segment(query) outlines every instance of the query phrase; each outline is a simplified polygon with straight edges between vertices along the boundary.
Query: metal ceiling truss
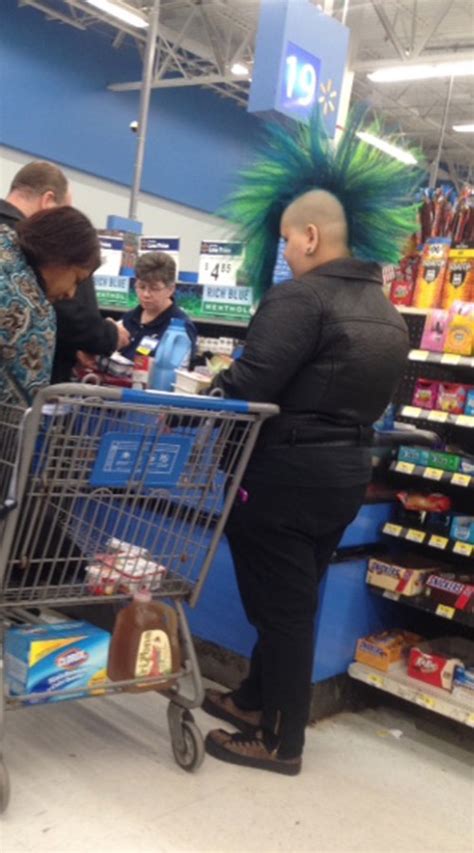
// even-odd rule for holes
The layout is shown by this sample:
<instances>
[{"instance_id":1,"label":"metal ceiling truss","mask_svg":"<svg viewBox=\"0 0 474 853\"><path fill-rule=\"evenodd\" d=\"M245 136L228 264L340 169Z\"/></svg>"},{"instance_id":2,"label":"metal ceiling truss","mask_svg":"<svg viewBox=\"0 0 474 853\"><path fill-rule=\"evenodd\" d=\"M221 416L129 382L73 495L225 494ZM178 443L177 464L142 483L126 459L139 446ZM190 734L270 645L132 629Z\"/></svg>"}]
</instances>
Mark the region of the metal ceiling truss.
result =
<instances>
[{"instance_id":1,"label":"metal ceiling truss","mask_svg":"<svg viewBox=\"0 0 474 853\"><path fill-rule=\"evenodd\" d=\"M354 29L352 68L355 72L354 93L379 109L406 121L405 138L424 140L425 150L435 149L442 122L431 117L434 110L439 109L436 93L426 95L426 106L412 103L419 83L379 86L370 83L366 76L368 71L402 62L411 63L435 59L439 61L452 59L454 49L458 59L471 59L472 35L462 27L455 37L450 30L449 42L441 47L437 34L452 10L462 4L462 0L447 0L438 3L402 0L350 0L348 25ZM245 62L251 71L258 11L258 0L162 0L156 58L152 88L169 88L203 86L246 107L250 80L247 75L235 76L230 70L234 62ZM18 6L30 6L45 14L47 18L83 30L94 28L113 35L112 45L118 49L124 44L134 44L142 56L147 33L127 25L92 7L84 0L18 0ZM448 130L446 142L454 166L458 157L467 164L472 160L471 148L462 138ZM455 102L459 105L466 103L466 121L472 113L472 93L460 80L455 83ZM110 83L109 88L117 92L140 90L141 80ZM343 0L320 0L325 12L340 15ZM127 0L129 5L146 13L152 0ZM380 33L381 38L375 40L374 33ZM372 37L363 41L366 34Z\"/></svg>"}]
</instances>

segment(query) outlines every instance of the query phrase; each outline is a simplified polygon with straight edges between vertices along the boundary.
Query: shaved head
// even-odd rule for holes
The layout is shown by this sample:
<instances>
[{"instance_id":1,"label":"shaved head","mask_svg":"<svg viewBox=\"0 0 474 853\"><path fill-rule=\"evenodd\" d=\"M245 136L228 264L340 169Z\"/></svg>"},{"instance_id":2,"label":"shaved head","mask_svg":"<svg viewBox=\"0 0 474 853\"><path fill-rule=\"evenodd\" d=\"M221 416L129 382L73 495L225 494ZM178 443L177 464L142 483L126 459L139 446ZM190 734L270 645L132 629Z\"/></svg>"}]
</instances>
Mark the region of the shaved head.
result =
<instances>
[{"instance_id":1,"label":"shaved head","mask_svg":"<svg viewBox=\"0 0 474 853\"><path fill-rule=\"evenodd\" d=\"M283 214L280 227L282 237L286 244L285 257L295 277L301 276L321 265L330 261L350 256L348 244L348 226L343 206L334 195L324 190L313 190L302 195L289 205Z\"/></svg>"},{"instance_id":2,"label":"shaved head","mask_svg":"<svg viewBox=\"0 0 474 853\"><path fill-rule=\"evenodd\" d=\"M309 225L315 225L318 229L323 240L325 236L333 242L347 244L347 222L343 207L335 196L324 190L314 190L306 193L295 200L284 212L282 222L286 225L304 230Z\"/></svg>"}]
</instances>

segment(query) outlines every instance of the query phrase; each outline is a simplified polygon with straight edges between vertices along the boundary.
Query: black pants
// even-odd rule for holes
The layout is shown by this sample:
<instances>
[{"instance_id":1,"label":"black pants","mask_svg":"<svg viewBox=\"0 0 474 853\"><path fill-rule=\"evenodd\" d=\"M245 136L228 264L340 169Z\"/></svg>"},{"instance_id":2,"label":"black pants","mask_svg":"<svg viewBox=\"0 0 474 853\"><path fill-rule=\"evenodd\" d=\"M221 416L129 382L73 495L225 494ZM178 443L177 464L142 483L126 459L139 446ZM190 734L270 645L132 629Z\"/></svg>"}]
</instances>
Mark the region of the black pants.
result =
<instances>
[{"instance_id":1,"label":"black pants","mask_svg":"<svg viewBox=\"0 0 474 853\"><path fill-rule=\"evenodd\" d=\"M318 585L347 525L353 520L363 500L367 485L323 487L284 485L250 477L244 483L249 495L248 503L237 501L230 515L226 530L232 553L241 597L247 617L259 634L252 656L249 675L233 695L237 705L246 710L263 710L263 728L277 737L280 757L291 758L300 755L304 744L304 730L308 721L314 648L314 621L318 598Z\"/></svg>"}]
</instances>

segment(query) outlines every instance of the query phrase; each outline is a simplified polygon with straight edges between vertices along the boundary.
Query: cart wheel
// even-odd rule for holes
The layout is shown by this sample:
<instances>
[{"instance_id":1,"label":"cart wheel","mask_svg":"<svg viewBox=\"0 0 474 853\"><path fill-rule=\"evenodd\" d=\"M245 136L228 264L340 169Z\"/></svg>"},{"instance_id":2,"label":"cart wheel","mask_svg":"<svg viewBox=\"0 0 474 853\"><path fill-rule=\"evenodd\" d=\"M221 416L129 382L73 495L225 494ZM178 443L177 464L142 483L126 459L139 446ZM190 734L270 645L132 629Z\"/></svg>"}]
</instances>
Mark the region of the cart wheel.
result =
<instances>
[{"instance_id":1,"label":"cart wheel","mask_svg":"<svg viewBox=\"0 0 474 853\"><path fill-rule=\"evenodd\" d=\"M4 762L0 760L0 815L7 809L9 803L10 797L10 787L9 774L6 766Z\"/></svg>"},{"instance_id":2,"label":"cart wheel","mask_svg":"<svg viewBox=\"0 0 474 853\"><path fill-rule=\"evenodd\" d=\"M188 772L192 772L200 767L203 761L205 752L203 737L197 725L192 721L184 720L182 724L182 734L184 741L184 749L173 740L172 743L173 754L177 763L180 767Z\"/></svg>"}]
</instances>

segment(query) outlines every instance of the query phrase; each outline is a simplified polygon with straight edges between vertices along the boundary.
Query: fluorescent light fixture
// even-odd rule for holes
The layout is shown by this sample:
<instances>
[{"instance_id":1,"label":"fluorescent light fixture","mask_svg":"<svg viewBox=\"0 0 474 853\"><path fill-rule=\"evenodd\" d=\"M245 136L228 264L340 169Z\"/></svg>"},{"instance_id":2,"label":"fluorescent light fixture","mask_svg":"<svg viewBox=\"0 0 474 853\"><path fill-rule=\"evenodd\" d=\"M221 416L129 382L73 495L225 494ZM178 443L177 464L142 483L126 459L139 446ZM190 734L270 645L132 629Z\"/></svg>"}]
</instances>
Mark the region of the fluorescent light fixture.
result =
<instances>
[{"instance_id":1,"label":"fluorescent light fixture","mask_svg":"<svg viewBox=\"0 0 474 853\"><path fill-rule=\"evenodd\" d=\"M470 60L456 61L454 60L449 62L430 63L420 64L405 64L389 67L380 68L368 74L368 78L373 82L384 83L431 79L448 77L469 76L474 75L474 60Z\"/></svg>"},{"instance_id":2,"label":"fluorescent light fixture","mask_svg":"<svg viewBox=\"0 0 474 853\"><path fill-rule=\"evenodd\" d=\"M231 66L231 73L236 76L250 76L250 71L247 65L242 63L236 62Z\"/></svg>"},{"instance_id":3,"label":"fluorescent light fixture","mask_svg":"<svg viewBox=\"0 0 474 853\"><path fill-rule=\"evenodd\" d=\"M88 4L123 22L133 27L142 28L148 27L148 22L145 17L135 10L125 4L121 3L120 0L86 0Z\"/></svg>"},{"instance_id":4,"label":"fluorescent light fixture","mask_svg":"<svg viewBox=\"0 0 474 853\"><path fill-rule=\"evenodd\" d=\"M460 133L474 133L474 123L467 123L465 124L453 125L453 130Z\"/></svg>"},{"instance_id":5,"label":"fluorescent light fixture","mask_svg":"<svg viewBox=\"0 0 474 853\"><path fill-rule=\"evenodd\" d=\"M417 162L416 158L409 152L394 145L383 139L366 132L361 131L357 133L358 138L370 145L382 151L388 155L408 165L415 165Z\"/></svg>"}]
</instances>

